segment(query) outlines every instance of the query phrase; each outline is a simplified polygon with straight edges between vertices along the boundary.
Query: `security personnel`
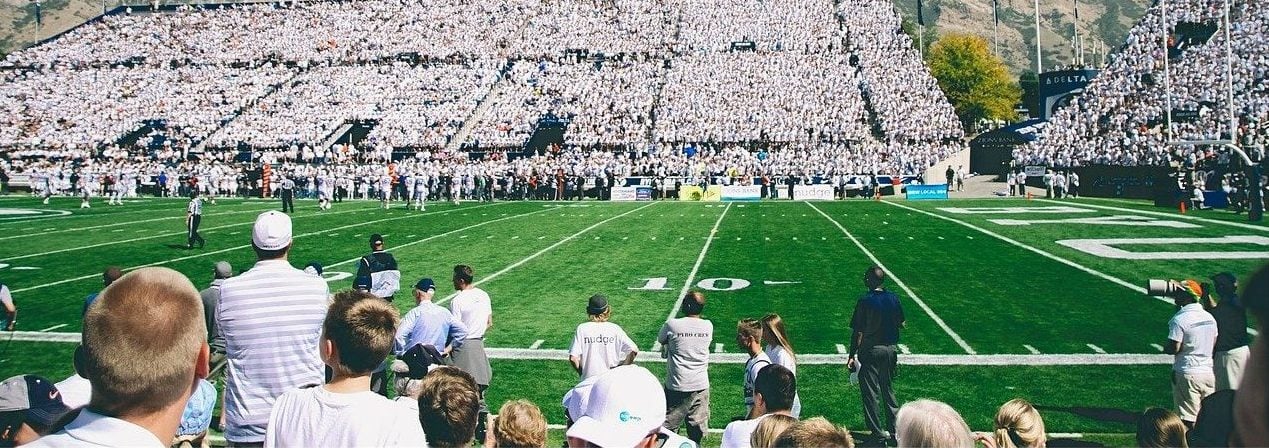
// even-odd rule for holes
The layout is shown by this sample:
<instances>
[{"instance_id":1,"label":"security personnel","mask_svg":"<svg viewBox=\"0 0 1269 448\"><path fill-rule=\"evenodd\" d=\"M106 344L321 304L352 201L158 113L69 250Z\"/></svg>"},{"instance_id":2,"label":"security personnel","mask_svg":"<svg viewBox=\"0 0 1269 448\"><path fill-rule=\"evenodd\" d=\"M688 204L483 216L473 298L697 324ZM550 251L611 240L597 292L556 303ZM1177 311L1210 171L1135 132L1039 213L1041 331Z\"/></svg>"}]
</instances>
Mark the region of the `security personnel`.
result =
<instances>
[{"instance_id":1,"label":"security personnel","mask_svg":"<svg viewBox=\"0 0 1269 448\"><path fill-rule=\"evenodd\" d=\"M198 233L199 224L201 224L202 202L197 189L193 189L190 194L191 200L187 208L187 229L188 233L187 244L187 249L192 249L196 240L201 250L205 245L205 241Z\"/></svg>"},{"instance_id":2,"label":"security personnel","mask_svg":"<svg viewBox=\"0 0 1269 448\"><path fill-rule=\"evenodd\" d=\"M293 202L295 185L294 181L288 178L284 177L281 183L281 196L283 208L282 213L294 213L294 208Z\"/></svg>"},{"instance_id":3,"label":"security personnel","mask_svg":"<svg viewBox=\"0 0 1269 448\"><path fill-rule=\"evenodd\" d=\"M384 238L378 233L371 235L369 242L372 252L360 259L356 276L359 279L369 279L371 293L388 301L392 301L395 293L399 290L400 274L397 262L391 253L384 250Z\"/></svg>"}]
</instances>

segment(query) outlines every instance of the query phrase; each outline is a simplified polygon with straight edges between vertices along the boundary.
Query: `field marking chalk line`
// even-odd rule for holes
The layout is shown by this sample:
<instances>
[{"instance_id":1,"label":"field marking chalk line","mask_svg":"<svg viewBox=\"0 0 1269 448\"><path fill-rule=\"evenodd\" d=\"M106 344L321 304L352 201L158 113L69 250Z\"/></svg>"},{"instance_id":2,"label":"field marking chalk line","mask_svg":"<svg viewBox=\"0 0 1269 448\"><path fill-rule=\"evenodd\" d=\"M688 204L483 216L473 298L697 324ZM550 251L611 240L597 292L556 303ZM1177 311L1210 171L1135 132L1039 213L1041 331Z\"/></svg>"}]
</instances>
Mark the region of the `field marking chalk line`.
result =
<instances>
[{"instance_id":1,"label":"field marking chalk line","mask_svg":"<svg viewBox=\"0 0 1269 448\"><path fill-rule=\"evenodd\" d=\"M886 204L927 215L933 217L955 223L995 238L1015 246L1034 253L1111 282L1143 295L1147 295L1147 290L1142 287L1067 259L1007 237L986 229L964 221L890 201L880 201ZM1171 300L1165 298L1150 296L1165 303L1172 304ZM1256 335L1256 329L1249 329L1249 333Z\"/></svg>"},{"instance_id":2,"label":"field marking chalk line","mask_svg":"<svg viewBox=\"0 0 1269 448\"><path fill-rule=\"evenodd\" d=\"M443 214L465 209L456 209L401 216L351 224L315 232L294 235L291 239L324 234L329 231L357 227L387 221L438 214ZM124 272L147 267L165 265L170 263L248 248L251 244L246 244L209 252L201 252L196 254L124 268ZM100 272L88 275L56 281L19 289L11 290L12 293L24 292L62 284L94 278L100 278ZM489 207L506 203L490 203L492 204L479 205L471 208Z\"/></svg>"},{"instance_id":3,"label":"field marking chalk line","mask_svg":"<svg viewBox=\"0 0 1269 448\"><path fill-rule=\"evenodd\" d=\"M652 202L648 204L622 213L608 218L583 229L521 260L498 271L488 275L473 283L472 286L477 286L494 279L574 239L602 225L659 203L660 202ZM457 295L457 291L435 302L438 305L443 305L453 299ZM542 210L551 210L549 207Z\"/></svg>"},{"instance_id":4,"label":"field marking chalk line","mask_svg":"<svg viewBox=\"0 0 1269 448\"><path fill-rule=\"evenodd\" d=\"M672 308L664 322L668 322L678 314L682 305L682 299L691 288L701 266L722 222L733 203L728 202L714 224L710 231L703 246L678 295L674 298L674 302ZM653 352L659 352L660 344L659 340L653 340Z\"/></svg>"},{"instance_id":5,"label":"field marking chalk line","mask_svg":"<svg viewBox=\"0 0 1269 448\"><path fill-rule=\"evenodd\" d=\"M953 330L913 291L897 276L890 270L868 249L850 232L835 219L827 214L810 202L804 202L832 223L840 230L875 264L883 270L915 303L967 353L972 355L976 353L972 347L958 334Z\"/></svg>"}]
</instances>

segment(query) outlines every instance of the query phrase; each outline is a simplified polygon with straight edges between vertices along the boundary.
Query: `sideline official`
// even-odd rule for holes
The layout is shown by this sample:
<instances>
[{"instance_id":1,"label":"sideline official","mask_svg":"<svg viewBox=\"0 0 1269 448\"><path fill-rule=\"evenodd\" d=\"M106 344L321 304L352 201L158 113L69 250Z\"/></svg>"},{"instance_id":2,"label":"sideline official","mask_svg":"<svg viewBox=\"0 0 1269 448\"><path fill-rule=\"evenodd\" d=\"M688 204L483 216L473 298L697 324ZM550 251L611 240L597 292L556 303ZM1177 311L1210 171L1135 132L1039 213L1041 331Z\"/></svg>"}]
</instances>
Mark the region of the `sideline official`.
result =
<instances>
[{"instance_id":1,"label":"sideline official","mask_svg":"<svg viewBox=\"0 0 1269 448\"><path fill-rule=\"evenodd\" d=\"M281 190L280 194L282 199L283 213L294 213L294 207L293 203L295 183L291 179L284 177L281 182Z\"/></svg>"},{"instance_id":2,"label":"sideline official","mask_svg":"<svg viewBox=\"0 0 1269 448\"><path fill-rule=\"evenodd\" d=\"M199 235L198 230L201 223L202 205L202 201L197 190L193 190L190 194L191 199L187 209L187 230L188 234L187 243L187 249L193 249L195 241L201 250L205 245L205 240Z\"/></svg>"},{"instance_id":3,"label":"sideline official","mask_svg":"<svg viewBox=\"0 0 1269 448\"><path fill-rule=\"evenodd\" d=\"M858 300L851 321L853 332L849 351L848 366L859 369L859 382L865 420L874 442L883 442L893 439L898 404L893 389L892 381L897 363L896 347L900 331L906 324L902 307L897 296L884 288L885 272L878 266L872 266L865 271L863 280L868 292ZM886 420L884 429L878 411L879 400L883 400Z\"/></svg>"}]
</instances>

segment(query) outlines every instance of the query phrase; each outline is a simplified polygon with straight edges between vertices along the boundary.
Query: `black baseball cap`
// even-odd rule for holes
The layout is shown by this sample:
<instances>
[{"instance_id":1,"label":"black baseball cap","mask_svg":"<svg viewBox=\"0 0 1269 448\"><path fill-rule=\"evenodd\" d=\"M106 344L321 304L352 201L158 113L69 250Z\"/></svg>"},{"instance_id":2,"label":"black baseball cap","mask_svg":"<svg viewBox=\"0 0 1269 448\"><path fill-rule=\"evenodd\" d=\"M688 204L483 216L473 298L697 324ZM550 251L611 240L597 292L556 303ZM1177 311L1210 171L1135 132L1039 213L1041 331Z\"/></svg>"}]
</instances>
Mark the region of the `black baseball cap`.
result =
<instances>
[{"instance_id":1,"label":"black baseball cap","mask_svg":"<svg viewBox=\"0 0 1269 448\"><path fill-rule=\"evenodd\" d=\"M1223 283L1230 285L1234 284L1237 280L1237 277L1233 274L1229 272L1221 272L1212 276L1210 279L1215 282L1219 284Z\"/></svg>"},{"instance_id":2,"label":"black baseball cap","mask_svg":"<svg viewBox=\"0 0 1269 448\"><path fill-rule=\"evenodd\" d=\"M601 294L595 294L589 298L587 309L588 314L596 315L601 314L609 308L607 297Z\"/></svg>"},{"instance_id":3,"label":"black baseball cap","mask_svg":"<svg viewBox=\"0 0 1269 448\"><path fill-rule=\"evenodd\" d=\"M435 285L433 279L429 278L422 278L415 284L414 288L423 291L435 290Z\"/></svg>"},{"instance_id":4,"label":"black baseball cap","mask_svg":"<svg viewBox=\"0 0 1269 448\"><path fill-rule=\"evenodd\" d=\"M24 421L38 432L43 432L50 428L73 410L63 403L60 393L52 382L45 378L33 375L19 375L7 379L0 383L0 413L23 411Z\"/></svg>"},{"instance_id":5,"label":"black baseball cap","mask_svg":"<svg viewBox=\"0 0 1269 448\"><path fill-rule=\"evenodd\" d=\"M382 235L376 233L371 235L370 234L369 242L372 244L383 244L383 239Z\"/></svg>"}]
</instances>

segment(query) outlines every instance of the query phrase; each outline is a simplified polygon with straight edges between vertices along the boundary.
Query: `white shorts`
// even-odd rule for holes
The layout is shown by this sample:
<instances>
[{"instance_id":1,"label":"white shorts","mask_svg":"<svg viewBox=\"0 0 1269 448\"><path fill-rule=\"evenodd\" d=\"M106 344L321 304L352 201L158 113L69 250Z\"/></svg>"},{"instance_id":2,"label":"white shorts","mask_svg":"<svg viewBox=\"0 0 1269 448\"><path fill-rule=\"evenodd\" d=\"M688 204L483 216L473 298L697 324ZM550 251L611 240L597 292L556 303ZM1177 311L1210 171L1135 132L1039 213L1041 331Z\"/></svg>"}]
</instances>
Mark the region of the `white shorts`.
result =
<instances>
[{"instance_id":1,"label":"white shorts","mask_svg":"<svg viewBox=\"0 0 1269 448\"><path fill-rule=\"evenodd\" d=\"M1185 374L1173 371L1173 397L1179 416L1183 421L1192 422L1196 421L1202 399L1215 392L1215 374Z\"/></svg>"},{"instance_id":2,"label":"white shorts","mask_svg":"<svg viewBox=\"0 0 1269 448\"><path fill-rule=\"evenodd\" d=\"M1249 346L1243 346L1227 351L1214 353L1214 371L1216 379L1216 386L1215 390L1219 390L1237 389L1241 381L1244 368L1250 353Z\"/></svg>"}]
</instances>

